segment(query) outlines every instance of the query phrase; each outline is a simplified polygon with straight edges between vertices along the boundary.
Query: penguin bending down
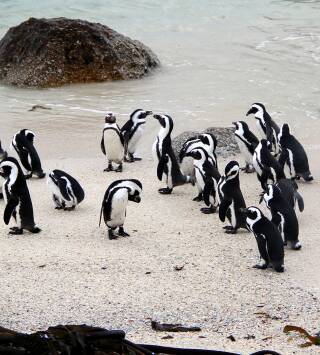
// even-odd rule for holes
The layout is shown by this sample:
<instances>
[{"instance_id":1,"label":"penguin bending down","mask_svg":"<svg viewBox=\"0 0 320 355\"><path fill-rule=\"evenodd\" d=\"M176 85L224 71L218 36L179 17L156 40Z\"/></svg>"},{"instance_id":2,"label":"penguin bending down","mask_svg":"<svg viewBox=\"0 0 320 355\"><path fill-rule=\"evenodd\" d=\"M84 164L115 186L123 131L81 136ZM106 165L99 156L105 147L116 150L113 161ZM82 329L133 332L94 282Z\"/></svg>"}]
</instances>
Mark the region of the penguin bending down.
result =
<instances>
[{"instance_id":1,"label":"penguin bending down","mask_svg":"<svg viewBox=\"0 0 320 355\"><path fill-rule=\"evenodd\" d=\"M267 187L268 180L270 179L274 183L279 180L286 178L283 169L273 155L269 152L269 143L266 139L262 139L256 148L253 155L253 165L257 173L257 177L261 184L262 189L265 191Z\"/></svg>"},{"instance_id":2,"label":"penguin bending down","mask_svg":"<svg viewBox=\"0 0 320 355\"><path fill-rule=\"evenodd\" d=\"M230 161L225 168L225 176L221 177L219 184L220 197L221 199L219 209L219 218L224 223L226 215L232 226L225 226L224 228L228 234L235 234L239 228L245 228L246 230L246 225L244 215L240 211L241 208L245 208L246 206L240 186L239 173L239 166L238 162L234 161Z\"/></svg>"},{"instance_id":3,"label":"penguin bending down","mask_svg":"<svg viewBox=\"0 0 320 355\"><path fill-rule=\"evenodd\" d=\"M219 205L220 201L218 191L218 184L221 176L218 170L208 159L209 155L207 151L203 148L198 147L192 150L188 153L186 153L185 157L192 157L194 162L195 174L195 181L198 188L199 194L203 195L204 202L209 208L201 208L201 212L207 214L214 213Z\"/></svg>"},{"instance_id":4,"label":"penguin bending down","mask_svg":"<svg viewBox=\"0 0 320 355\"><path fill-rule=\"evenodd\" d=\"M261 260L259 264L255 265L254 268L265 269L269 267L273 267L275 271L280 272L284 272L284 251L283 242L279 231L275 225L266 217L263 214L259 208L252 206L241 210L246 219L246 223L248 228L255 236L259 251Z\"/></svg>"},{"instance_id":5,"label":"penguin bending down","mask_svg":"<svg viewBox=\"0 0 320 355\"><path fill-rule=\"evenodd\" d=\"M287 201L292 208L295 208L297 202L299 209L300 212L303 212L304 208L304 201L302 197L298 191L298 186L295 180L287 179L279 179L275 185L279 188L283 197L285 201Z\"/></svg>"},{"instance_id":6,"label":"penguin bending down","mask_svg":"<svg viewBox=\"0 0 320 355\"><path fill-rule=\"evenodd\" d=\"M300 143L290 132L290 128L288 124L283 124L281 128L280 132L278 136L281 152L279 159L279 163L283 168L286 162L288 166L290 171L290 177L293 179L300 179L301 176L305 181L312 181L313 177L310 172L308 160L307 155L303 147Z\"/></svg>"},{"instance_id":7,"label":"penguin bending down","mask_svg":"<svg viewBox=\"0 0 320 355\"><path fill-rule=\"evenodd\" d=\"M54 169L48 176L47 183L52 192L53 196L53 201L56 209L63 209L67 211L71 211L75 209L76 205L83 201L85 194L83 189L76 179L71 176L65 172L57 169Z\"/></svg>"},{"instance_id":8,"label":"penguin bending down","mask_svg":"<svg viewBox=\"0 0 320 355\"><path fill-rule=\"evenodd\" d=\"M0 162L0 170L1 176L5 178L5 181L3 185L3 192L6 205L4 212L4 221L7 226L12 216L15 219L17 226L10 229L9 234L15 234L13 235L23 234L24 229L29 231L32 233L39 233L41 230L36 225L34 221L33 207L28 187L27 186L26 179L20 166L17 160L12 157L8 157Z\"/></svg>"},{"instance_id":9,"label":"penguin bending down","mask_svg":"<svg viewBox=\"0 0 320 355\"><path fill-rule=\"evenodd\" d=\"M113 167L112 162L119 164L115 172L122 172L122 164L124 157L124 139L120 129L116 122L116 117L112 112L108 112L105 118L105 124L103 130L101 142L101 149L104 155L106 155L108 161L108 165L106 169L103 170L106 172L113 171Z\"/></svg>"},{"instance_id":10,"label":"penguin bending down","mask_svg":"<svg viewBox=\"0 0 320 355\"><path fill-rule=\"evenodd\" d=\"M117 180L110 184L105 193L103 200L100 215L99 227L101 223L102 214L103 214L104 220L108 228L108 233L109 239L115 239L118 237L114 233L115 229L118 228L118 236L129 236L129 234L124 231L123 227L126 215L126 208L129 200L140 204L141 199L142 189L142 185L140 181L136 179L128 179L124 180Z\"/></svg>"},{"instance_id":11,"label":"penguin bending down","mask_svg":"<svg viewBox=\"0 0 320 355\"><path fill-rule=\"evenodd\" d=\"M245 167L241 169L248 173L253 173L255 170L253 166L253 157L254 151L259 142L258 138L251 132L247 124L243 121L232 122L236 126L235 137L240 150L245 159Z\"/></svg>"},{"instance_id":12,"label":"penguin bending down","mask_svg":"<svg viewBox=\"0 0 320 355\"><path fill-rule=\"evenodd\" d=\"M171 194L174 187L182 185L186 183L190 183L194 184L194 182L190 176L186 176L182 174L171 144L171 133L173 129L173 120L169 115L165 115L155 114L153 118L157 119L161 126L156 140L153 145L152 150L154 159L157 163L157 175L160 182L163 178L164 174L167 186L168 187L159 189L159 193L164 194Z\"/></svg>"},{"instance_id":13,"label":"penguin bending down","mask_svg":"<svg viewBox=\"0 0 320 355\"><path fill-rule=\"evenodd\" d=\"M138 143L140 140L144 131L144 125L146 122L145 118L149 115L152 115L152 111L145 111L141 109L136 109L130 116L130 118L124 125L121 129L124 138L125 146L125 162L132 162L137 161L142 159L134 156Z\"/></svg>"},{"instance_id":14,"label":"penguin bending down","mask_svg":"<svg viewBox=\"0 0 320 355\"><path fill-rule=\"evenodd\" d=\"M34 139L35 135L31 130L23 129L16 133L13 138L11 144L11 148L14 148L18 155L22 165L26 171L26 175L25 176L27 180L33 176L31 175L35 175L40 179L45 177L45 173L43 171L41 166L41 162L37 151L34 146Z\"/></svg>"},{"instance_id":15,"label":"penguin bending down","mask_svg":"<svg viewBox=\"0 0 320 355\"><path fill-rule=\"evenodd\" d=\"M299 231L299 226L295 211L284 198L280 190L277 186L273 185L268 185L268 191L264 195L264 200L266 205L269 209L271 211L272 219L271 221L277 226L280 232L283 239L285 246L288 242L291 244L291 248L295 250L299 250L301 248L301 244L298 239Z\"/></svg>"},{"instance_id":16,"label":"penguin bending down","mask_svg":"<svg viewBox=\"0 0 320 355\"><path fill-rule=\"evenodd\" d=\"M4 149L3 151L2 145L0 140L0 161L1 161L6 158L8 157L8 155L6 151ZM0 199L3 199L2 184L0 187Z\"/></svg>"},{"instance_id":17,"label":"penguin bending down","mask_svg":"<svg viewBox=\"0 0 320 355\"><path fill-rule=\"evenodd\" d=\"M274 122L263 104L259 103L254 103L249 110L246 115L254 114L257 121L256 123L262 139L267 139L271 144L271 149L275 156L279 155L279 150L278 135L280 131L279 126Z\"/></svg>"}]
</instances>

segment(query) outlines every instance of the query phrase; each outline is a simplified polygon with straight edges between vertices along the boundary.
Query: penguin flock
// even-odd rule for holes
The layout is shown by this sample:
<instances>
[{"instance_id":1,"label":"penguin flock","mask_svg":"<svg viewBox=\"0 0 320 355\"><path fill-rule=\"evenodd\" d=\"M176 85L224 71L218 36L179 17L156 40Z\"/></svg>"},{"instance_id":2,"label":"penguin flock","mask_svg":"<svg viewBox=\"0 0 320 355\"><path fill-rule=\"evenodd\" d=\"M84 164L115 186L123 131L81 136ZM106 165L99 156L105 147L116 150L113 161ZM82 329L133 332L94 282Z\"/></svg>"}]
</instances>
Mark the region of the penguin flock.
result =
<instances>
[{"instance_id":1,"label":"penguin flock","mask_svg":"<svg viewBox=\"0 0 320 355\"><path fill-rule=\"evenodd\" d=\"M244 158L245 166L241 168L238 162L233 160L227 163L223 174L220 173L216 154L217 140L213 134L203 133L187 139L184 143L178 157L174 153L171 137L174 126L173 118L166 114L155 114L151 111L136 109L121 129L118 125L115 114L111 112L106 113L101 142L101 151L105 155L107 167L102 171L122 173L124 162L133 163L142 159L136 156L137 146L141 140L148 116L152 116L159 124L160 128L152 148L158 180L166 185L157 191L161 194L170 195L176 187L186 184L196 185L197 191L194 201L203 201L204 205L200 211L206 214L217 213L221 222L225 223L227 218L229 223L223 227L226 234L235 234L241 228L253 233L257 243L261 261L253 267L260 269L272 268L278 272L284 272L284 247L288 246L295 251L301 248L299 237L299 223L295 210L297 204L300 212L304 211L304 201L298 190L297 182L302 178L308 182L313 181L305 149L292 134L287 123L279 127L261 103L253 103L245 116L254 114L261 140L257 138L245 121L232 122L235 127L235 139ZM0 141L0 174L4 179L0 197L4 197L5 205L3 219L7 226L13 217L17 225L9 229L9 234L23 234L24 230L37 234L42 231L35 223L31 198L26 180L35 177L41 179L46 176L41 165L41 161L34 144L36 134L26 128L14 134L10 148L16 151L20 161L10 156L2 147ZM99 227L103 217L110 240L130 236L124 229L128 201L140 203L143 187L139 180L133 178L115 180L108 187L102 200L100 214ZM47 184L52 196L54 208L58 210L71 211L86 198L84 190L78 181L69 174L61 170L56 169L48 173ZM241 190L240 177L241 170L247 173L255 173L262 189L259 203L263 202L270 212L271 218L267 218L257 206L247 207ZM285 167L288 172L286 176Z\"/></svg>"}]
</instances>

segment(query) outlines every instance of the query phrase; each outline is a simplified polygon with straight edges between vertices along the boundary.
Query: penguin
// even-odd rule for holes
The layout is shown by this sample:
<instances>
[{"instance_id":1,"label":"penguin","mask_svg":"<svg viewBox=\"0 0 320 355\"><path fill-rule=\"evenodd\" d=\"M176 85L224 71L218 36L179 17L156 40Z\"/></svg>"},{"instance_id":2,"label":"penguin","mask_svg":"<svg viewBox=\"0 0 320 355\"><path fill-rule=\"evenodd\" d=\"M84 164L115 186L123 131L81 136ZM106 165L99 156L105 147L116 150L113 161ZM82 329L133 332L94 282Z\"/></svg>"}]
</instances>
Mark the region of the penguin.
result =
<instances>
[{"instance_id":1,"label":"penguin","mask_svg":"<svg viewBox=\"0 0 320 355\"><path fill-rule=\"evenodd\" d=\"M30 178L34 175L41 179L45 177L45 173L43 171L41 166L41 162L37 151L34 146L35 133L27 129L22 129L14 135L11 144L11 148L16 150L22 165L26 171L26 176L25 174L26 180Z\"/></svg>"},{"instance_id":2,"label":"penguin","mask_svg":"<svg viewBox=\"0 0 320 355\"><path fill-rule=\"evenodd\" d=\"M279 158L279 162L282 167L284 167L285 163L289 166L290 176L293 179L300 179L301 176L305 181L312 181L313 177L310 172L309 167L308 158L306 153L303 147L297 139L291 134L289 125L285 123L282 126L278 138L281 150L281 153Z\"/></svg>"},{"instance_id":3,"label":"penguin","mask_svg":"<svg viewBox=\"0 0 320 355\"><path fill-rule=\"evenodd\" d=\"M278 228L280 232L283 239L285 246L289 242L292 249L297 250L301 249L301 244L298 239L299 233L299 226L295 211L285 199L280 190L277 186L269 184L267 192L264 195L264 200L267 207L271 212L272 217L272 221Z\"/></svg>"},{"instance_id":4,"label":"penguin","mask_svg":"<svg viewBox=\"0 0 320 355\"><path fill-rule=\"evenodd\" d=\"M246 230L246 225L244 215L240 213L240 209L246 207L245 201L242 194L240 186L239 173L239 166L238 162L234 161L230 161L225 168L225 176L220 178L221 180L218 187L220 191L220 197L221 199L219 209L219 218L224 223L226 215L231 225L229 226L225 226L224 228L228 234L235 234L239 228L245 228Z\"/></svg>"},{"instance_id":5,"label":"penguin","mask_svg":"<svg viewBox=\"0 0 320 355\"><path fill-rule=\"evenodd\" d=\"M160 123L161 127L157 136L157 138L153 145L152 150L154 159L157 163L157 175L160 182L163 178L163 174L165 176L167 187L159 189L159 193L164 194L171 194L174 187L182 185L186 183L190 183L194 184L193 179L189 176L183 175L178 164L176 157L172 148L171 139L171 133L173 129L173 120L169 115L155 114L153 117Z\"/></svg>"},{"instance_id":6,"label":"penguin","mask_svg":"<svg viewBox=\"0 0 320 355\"><path fill-rule=\"evenodd\" d=\"M254 114L257 121L256 123L262 139L267 139L271 143L272 147L272 151L276 157L279 153L278 135L280 131L279 127L271 117L267 111L264 105L260 103L254 103L249 110L246 115Z\"/></svg>"},{"instance_id":7,"label":"penguin","mask_svg":"<svg viewBox=\"0 0 320 355\"><path fill-rule=\"evenodd\" d=\"M8 157L8 156L7 152L2 148L1 140L0 143L0 161L1 161L6 158ZM0 187L0 199L3 199L2 184Z\"/></svg>"},{"instance_id":8,"label":"penguin","mask_svg":"<svg viewBox=\"0 0 320 355\"><path fill-rule=\"evenodd\" d=\"M275 225L266 217L263 214L259 208L253 206L240 210L244 215L246 219L246 223L249 230L254 234L258 247L260 255L260 262L253 268L261 269L265 269L269 267L273 267L275 271L280 272L284 272L284 248L282 238L279 231Z\"/></svg>"},{"instance_id":9,"label":"penguin","mask_svg":"<svg viewBox=\"0 0 320 355\"><path fill-rule=\"evenodd\" d=\"M4 212L4 221L7 226L12 216L16 220L17 226L10 229L9 234L18 235L23 234L23 230L27 230L33 233L39 233L41 230L36 225L34 221L33 207L29 191L24 174L17 160L11 156L1 161L0 166L0 172L5 181L3 185L3 192L6 205Z\"/></svg>"},{"instance_id":10,"label":"penguin","mask_svg":"<svg viewBox=\"0 0 320 355\"><path fill-rule=\"evenodd\" d=\"M304 202L303 198L298 191L298 186L295 180L287 179L281 179L277 181L275 185L280 189L281 193L284 198L289 204L291 207L295 209L297 203L300 212L304 212Z\"/></svg>"},{"instance_id":11,"label":"penguin","mask_svg":"<svg viewBox=\"0 0 320 355\"><path fill-rule=\"evenodd\" d=\"M283 169L278 162L274 156L270 153L269 148L270 144L266 139L262 139L255 149L253 156L253 166L256 171L258 180L261 184L262 189L265 191L267 186L268 180L271 179L273 183L281 179L286 179Z\"/></svg>"},{"instance_id":12,"label":"penguin","mask_svg":"<svg viewBox=\"0 0 320 355\"><path fill-rule=\"evenodd\" d=\"M119 127L116 122L116 117L112 112L108 112L105 118L105 123L102 134L101 145L102 154L106 155L108 161L108 165L104 172L108 172L113 171L113 167L112 162L119 164L115 172L122 172L122 164L124 157L124 139L121 131Z\"/></svg>"},{"instance_id":13,"label":"penguin","mask_svg":"<svg viewBox=\"0 0 320 355\"><path fill-rule=\"evenodd\" d=\"M118 236L129 236L129 234L124 231L123 227L126 215L126 208L129 200L140 204L141 199L142 189L142 185L140 181L136 179L126 179L124 180L117 180L111 183L107 189L104 196L101 209L100 216L99 227L101 224L102 215L103 213L104 221L108 228L108 232L109 240L118 238L113 232L118 228Z\"/></svg>"},{"instance_id":14,"label":"penguin","mask_svg":"<svg viewBox=\"0 0 320 355\"><path fill-rule=\"evenodd\" d=\"M253 161L252 163L254 151L259 142L258 138L251 132L247 124L243 121L237 121L232 123L236 127L235 134L235 138L241 152L245 159L245 167L241 169L247 173L252 173L255 171L253 167Z\"/></svg>"},{"instance_id":15,"label":"penguin","mask_svg":"<svg viewBox=\"0 0 320 355\"><path fill-rule=\"evenodd\" d=\"M194 149L187 153L186 152L186 157L192 157L194 162L195 174L195 182L198 188L199 194L203 195L204 202L209 208L200 208L201 212L207 214L214 213L219 205L220 201L218 191L218 184L221 176L217 168L210 161L208 152L204 148L200 147Z\"/></svg>"},{"instance_id":16,"label":"penguin","mask_svg":"<svg viewBox=\"0 0 320 355\"><path fill-rule=\"evenodd\" d=\"M55 209L63 209L66 211L70 211L74 210L77 205L83 201L85 194L83 189L77 180L65 172L61 170L56 169L49 173L47 180L47 185L51 190Z\"/></svg>"},{"instance_id":17,"label":"penguin","mask_svg":"<svg viewBox=\"0 0 320 355\"><path fill-rule=\"evenodd\" d=\"M146 118L148 115L152 115L152 111L145 111L141 109L138 109L131 113L130 118L124 125L121 129L124 138L125 146L125 162L132 162L141 160L142 159L134 156L138 143L141 138L144 131L144 125L146 122Z\"/></svg>"}]
</instances>

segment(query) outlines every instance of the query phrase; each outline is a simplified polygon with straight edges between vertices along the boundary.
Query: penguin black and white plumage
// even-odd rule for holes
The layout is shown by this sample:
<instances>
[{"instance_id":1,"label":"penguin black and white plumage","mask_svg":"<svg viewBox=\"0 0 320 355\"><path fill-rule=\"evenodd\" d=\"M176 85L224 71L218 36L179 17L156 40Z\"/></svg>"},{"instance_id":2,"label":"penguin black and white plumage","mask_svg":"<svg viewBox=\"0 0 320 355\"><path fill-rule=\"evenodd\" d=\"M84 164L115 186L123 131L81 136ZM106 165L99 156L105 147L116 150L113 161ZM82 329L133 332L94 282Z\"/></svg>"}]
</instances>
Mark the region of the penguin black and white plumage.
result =
<instances>
[{"instance_id":1,"label":"penguin black and white plumage","mask_svg":"<svg viewBox=\"0 0 320 355\"><path fill-rule=\"evenodd\" d=\"M27 179L32 177L32 175L36 175L39 178L44 178L45 174L42 169L40 159L37 151L34 146L35 133L27 129L22 129L14 135L11 143L11 147L14 148L18 155L22 165L26 171L26 175L25 176Z\"/></svg>"},{"instance_id":2,"label":"penguin black and white plumage","mask_svg":"<svg viewBox=\"0 0 320 355\"><path fill-rule=\"evenodd\" d=\"M275 271L280 272L284 272L284 248L282 238L280 233L276 226L266 217L263 214L259 208L252 206L241 210L246 219L246 223L248 228L255 236L259 251L261 260L258 264L253 267L260 269L265 269L269 267L273 267Z\"/></svg>"},{"instance_id":3,"label":"penguin black and white plumage","mask_svg":"<svg viewBox=\"0 0 320 355\"><path fill-rule=\"evenodd\" d=\"M218 184L221 176L217 168L210 161L208 152L204 148L200 147L192 150L186 154L187 158L189 156L193 158L195 171L195 182L198 188L199 194L203 195L204 202L209 208L201 208L201 212L206 213L204 214L214 213L219 205L220 202L218 190Z\"/></svg>"},{"instance_id":4,"label":"penguin black and white plumage","mask_svg":"<svg viewBox=\"0 0 320 355\"><path fill-rule=\"evenodd\" d=\"M130 162L141 160L141 158L134 157L135 151L136 153L137 146L143 134L147 116L152 114L152 111L147 111L140 109L136 109L130 116L130 118L124 125L121 129L124 138L125 146L125 161Z\"/></svg>"},{"instance_id":5,"label":"penguin black and white plumage","mask_svg":"<svg viewBox=\"0 0 320 355\"><path fill-rule=\"evenodd\" d=\"M61 170L56 169L48 174L47 183L52 193L55 209L63 209L67 211L74 210L76 206L84 200L85 194L83 189L77 180L65 172Z\"/></svg>"},{"instance_id":6,"label":"penguin black and white plumage","mask_svg":"<svg viewBox=\"0 0 320 355\"><path fill-rule=\"evenodd\" d=\"M256 171L259 182L260 181L262 189L266 191L268 180L270 180L274 183L279 180L286 178L283 169L279 163L269 150L270 143L266 140L262 139L255 149L253 156L253 165Z\"/></svg>"},{"instance_id":7,"label":"penguin black and white plumage","mask_svg":"<svg viewBox=\"0 0 320 355\"><path fill-rule=\"evenodd\" d=\"M105 193L102 204L100 216L99 227L101 223L102 214L103 214L104 220L108 228L108 233L109 239L115 239L118 237L113 233L118 227L118 236L129 236L129 234L124 231L123 227L126 215L126 210L128 201L132 201L140 204L141 199L142 189L142 185L140 181L136 179L126 179L124 180L117 180L110 184Z\"/></svg>"},{"instance_id":8,"label":"penguin black and white plumage","mask_svg":"<svg viewBox=\"0 0 320 355\"><path fill-rule=\"evenodd\" d=\"M260 103L254 103L249 110L246 115L254 114L257 121L257 126L262 139L267 139L272 145L271 149L276 157L279 153L278 135L280 131L279 127L271 117L267 111L264 105Z\"/></svg>"},{"instance_id":9,"label":"penguin black and white plumage","mask_svg":"<svg viewBox=\"0 0 320 355\"><path fill-rule=\"evenodd\" d=\"M251 173L255 171L253 167L253 161L252 163L254 151L257 146L259 142L258 138L251 132L247 124L243 121L237 121L232 123L236 126L235 134L235 138L241 152L245 159L245 167L241 170L243 170L247 173Z\"/></svg>"},{"instance_id":10,"label":"penguin black and white plumage","mask_svg":"<svg viewBox=\"0 0 320 355\"><path fill-rule=\"evenodd\" d=\"M106 155L108 161L108 165L106 169L103 170L106 172L113 171L113 163L117 164L118 166L115 171L118 172L122 172L122 165L124 157L124 139L121 131L116 121L116 117L112 112L108 112L105 118L105 124L103 130L101 142L101 149L104 155Z\"/></svg>"},{"instance_id":11,"label":"penguin black and white plumage","mask_svg":"<svg viewBox=\"0 0 320 355\"><path fill-rule=\"evenodd\" d=\"M6 158L8 157L8 156L7 152L2 148L1 140L0 143L0 161L1 161ZM3 199L2 184L0 187L0 199Z\"/></svg>"},{"instance_id":12,"label":"penguin black and white plumage","mask_svg":"<svg viewBox=\"0 0 320 355\"><path fill-rule=\"evenodd\" d=\"M303 213L304 207L304 202L303 198L298 191L298 186L295 180L289 179L281 179L277 181L275 185L279 188L283 197L289 204L292 208L295 208L296 204L298 204L299 211Z\"/></svg>"},{"instance_id":13,"label":"penguin black and white plumage","mask_svg":"<svg viewBox=\"0 0 320 355\"><path fill-rule=\"evenodd\" d=\"M34 221L33 207L29 191L24 174L17 160L11 156L1 161L0 166L0 172L5 181L3 185L3 192L6 205L4 212L4 221L7 226L9 223L12 216L15 219L17 226L10 229L9 234L23 234L23 230L27 230L33 233L39 233L41 230L36 225Z\"/></svg>"},{"instance_id":14,"label":"penguin black and white plumage","mask_svg":"<svg viewBox=\"0 0 320 355\"><path fill-rule=\"evenodd\" d=\"M173 120L169 115L155 114L154 117L160 123L161 127L157 136L157 138L153 145L152 150L154 159L157 163L157 176L161 182L164 176L167 186L166 188L162 188L157 191L162 194L171 194L174 187L182 185L186 183L194 183L191 177L183 175L181 171L176 157L172 148L171 139L171 133L173 129Z\"/></svg>"},{"instance_id":15,"label":"penguin black and white plumage","mask_svg":"<svg viewBox=\"0 0 320 355\"><path fill-rule=\"evenodd\" d=\"M301 244L298 239L299 233L299 226L295 211L285 199L280 190L276 185L269 184L267 192L263 196L266 205L269 209L271 213L272 217L272 221L278 228L280 232L283 239L285 246L289 242L292 249L297 250L301 249Z\"/></svg>"},{"instance_id":16,"label":"penguin black and white plumage","mask_svg":"<svg viewBox=\"0 0 320 355\"><path fill-rule=\"evenodd\" d=\"M301 176L305 181L312 181L313 178L310 172L307 154L306 153L303 147L300 143L290 132L290 128L288 124L283 124L281 128L280 132L278 136L281 152L279 159L279 162L282 167L286 164L288 165L290 173L290 177L293 179L300 179Z\"/></svg>"},{"instance_id":17,"label":"penguin black and white plumage","mask_svg":"<svg viewBox=\"0 0 320 355\"><path fill-rule=\"evenodd\" d=\"M240 186L239 173L240 168L238 162L234 161L230 161L225 168L225 176L222 176L218 187L220 191L220 197L221 199L219 209L219 217L222 222L224 222L226 217L227 217L231 225L229 226L225 226L224 228L228 234L235 234L239 228L246 228L246 225L244 215L240 213L240 209L247 207L246 206Z\"/></svg>"}]
</instances>

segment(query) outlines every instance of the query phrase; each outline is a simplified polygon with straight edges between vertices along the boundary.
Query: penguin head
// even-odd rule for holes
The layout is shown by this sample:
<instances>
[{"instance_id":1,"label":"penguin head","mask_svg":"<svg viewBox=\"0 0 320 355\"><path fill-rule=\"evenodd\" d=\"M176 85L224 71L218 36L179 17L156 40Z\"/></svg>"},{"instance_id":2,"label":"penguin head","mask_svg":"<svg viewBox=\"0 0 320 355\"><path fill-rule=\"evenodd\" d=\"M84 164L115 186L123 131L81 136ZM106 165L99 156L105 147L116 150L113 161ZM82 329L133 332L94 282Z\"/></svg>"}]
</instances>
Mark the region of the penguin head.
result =
<instances>
[{"instance_id":1,"label":"penguin head","mask_svg":"<svg viewBox=\"0 0 320 355\"><path fill-rule=\"evenodd\" d=\"M170 134L173 128L173 122L172 118L168 115L164 114L154 114L153 117L160 123L161 127L162 127L168 131Z\"/></svg>"},{"instance_id":2,"label":"penguin head","mask_svg":"<svg viewBox=\"0 0 320 355\"><path fill-rule=\"evenodd\" d=\"M1 140L0 143L0 161L1 161L6 158L8 157L8 153L4 150L2 149Z\"/></svg>"},{"instance_id":3,"label":"penguin head","mask_svg":"<svg viewBox=\"0 0 320 355\"><path fill-rule=\"evenodd\" d=\"M11 157L7 157L7 158L1 161L0 166L0 175L5 178L7 178L11 176L16 180L16 178L20 175L24 176L20 166L18 162L15 158Z\"/></svg>"},{"instance_id":4,"label":"penguin head","mask_svg":"<svg viewBox=\"0 0 320 355\"><path fill-rule=\"evenodd\" d=\"M114 113L112 112L107 112L106 116L105 117L105 123L107 123L112 124L116 122L116 117Z\"/></svg>"},{"instance_id":5,"label":"penguin head","mask_svg":"<svg viewBox=\"0 0 320 355\"><path fill-rule=\"evenodd\" d=\"M203 144L209 145L213 152L216 150L217 144L217 140L215 136L213 134L209 133L202 133L201 135L200 133L198 137Z\"/></svg>"},{"instance_id":6,"label":"penguin head","mask_svg":"<svg viewBox=\"0 0 320 355\"><path fill-rule=\"evenodd\" d=\"M266 111L265 106L263 104L259 103L255 103L253 104L252 104L249 110L246 114L246 116L253 114L257 117L263 117L263 116Z\"/></svg>"},{"instance_id":7,"label":"penguin head","mask_svg":"<svg viewBox=\"0 0 320 355\"><path fill-rule=\"evenodd\" d=\"M248 219L251 223L249 224L253 224L259 220L260 220L263 215L260 209L254 206L251 206L247 208L242 208L241 207L240 212L243 213L246 217L248 223Z\"/></svg>"},{"instance_id":8,"label":"penguin head","mask_svg":"<svg viewBox=\"0 0 320 355\"><path fill-rule=\"evenodd\" d=\"M263 138L260 142L261 145L263 149L270 151L272 150L272 145L268 140L264 139Z\"/></svg>"},{"instance_id":9,"label":"penguin head","mask_svg":"<svg viewBox=\"0 0 320 355\"><path fill-rule=\"evenodd\" d=\"M147 116L152 114L152 111L147 111L140 109L136 109L138 110L133 111L130 116L130 120L134 122L135 123L145 123L146 121L145 119Z\"/></svg>"},{"instance_id":10,"label":"penguin head","mask_svg":"<svg viewBox=\"0 0 320 355\"><path fill-rule=\"evenodd\" d=\"M225 169L225 173L226 181L229 181L238 177L239 173L239 168L240 170L239 163L236 161L231 161L226 165Z\"/></svg>"},{"instance_id":11,"label":"penguin head","mask_svg":"<svg viewBox=\"0 0 320 355\"><path fill-rule=\"evenodd\" d=\"M189 152L184 155L187 157L191 157L195 160L206 160L208 155L205 149L199 148L194 148Z\"/></svg>"},{"instance_id":12,"label":"penguin head","mask_svg":"<svg viewBox=\"0 0 320 355\"><path fill-rule=\"evenodd\" d=\"M279 137L279 142L282 137L289 137L290 135L290 128L288 124L286 123L284 123L281 128L280 130Z\"/></svg>"},{"instance_id":13,"label":"penguin head","mask_svg":"<svg viewBox=\"0 0 320 355\"><path fill-rule=\"evenodd\" d=\"M135 179L130 179L128 180L129 194L128 199L131 201L138 203L140 203L141 202L142 186L141 182L139 180Z\"/></svg>"},{"instance_id":14,"label":"penguin head","mask_svg":"<svg viewBox=\"0 0 320 355\"><path fill-rule=\"evenodd\" d=\"M240 132L243 133L249 131L249 128L246 122L242 121L236 121L231 123L236 127L236 130L239 134Z\"/></svg>"}]
</instances>

